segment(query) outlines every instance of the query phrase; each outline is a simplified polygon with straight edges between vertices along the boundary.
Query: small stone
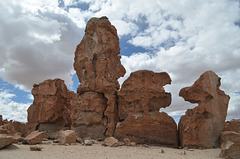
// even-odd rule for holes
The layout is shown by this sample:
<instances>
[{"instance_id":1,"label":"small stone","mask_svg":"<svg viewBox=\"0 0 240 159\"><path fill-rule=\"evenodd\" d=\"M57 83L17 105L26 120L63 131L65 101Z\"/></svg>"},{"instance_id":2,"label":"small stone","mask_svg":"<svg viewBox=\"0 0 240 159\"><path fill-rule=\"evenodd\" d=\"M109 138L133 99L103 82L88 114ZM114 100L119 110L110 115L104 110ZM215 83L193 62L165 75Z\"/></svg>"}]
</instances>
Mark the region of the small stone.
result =
<instances>
[{"instance_id":1,"label":"small stone","mask_svg":"<svg viewBox=\"0 0 240 159\"><path fill-rule=\"evenodd\" d=\"M184 150L184 155L186 155L186 152Z\"/></svg>"},{"instance_id":2,"label":"small stone","mask_svg":"<svg viewBox=\"0 0 240 159\"><path fill-rule=\"evenodd\" d=\"M131 142L129 138L124 138L123 141L126 146L131 146Z\"/></svg>"},{"instance_id":3,"label":"small stone","mask_svg":"<svg viewBox=\"0 0 240 159\"><path fill-rule=\"evenodd\" d=\"M87 146L92 146L93 144L92 140L84 140L84 144Z\"/></svg>"},{"instance_id":4,"label":"small stone","mask_svg":"<svg viewBox=\"0 0 240 159\"><path fill-rule=\"evenodd\" d=\"M136 142L131 142L131 146L136 146Z\"/></svg>"},{"instance_id":5,"label":"small stone","mask_svg":"<svg viewBox=\"0 0 240 159\"><path fill-rule=\"evenodd\" d=\"M194 149L187 149L190 151L194 151Z\"/></svg>"},{"instance_id":6,"label":"small stone","mask_svg":"<svg viewBox=\"0 0 240 159\"><path fill-rule=\"evenodd\" d=\"M83 139L79 137L78 136L76 140L79 144L80 142L83 146L84 143Z\"/></svg>"},{"instance_id":7,"label":"small stone","mask_svg":"<svg viewBox=\"0 0 240 159\"><path fill-rule=\"evenodd\" d=\"M118 140L116 138L112 137L109 137L105 139L104 142L105 147L106 146L113 147L117 147L118 145Z\"/></svg>"},{"instance_id":8,"label":"small stone","mask_svg":"<svg viewBox=\"0 0 240 159\"><path fill-rule=\"evenodd\" d=\"M52 143L56 143L60 142L56 139L52 141L54 142Z\"/></svg>"},{"instance_id":9,"label":"small stone","mask_svg":"<svg viewBox=\"0 0 240 159\"><path fill-rule=\"evenodd\" d=\"M150 146L146 144L143 144L144 147L149 148Z\"/></svg>"},{"instance_id":10,"label":"small stone","mask_svg":"<svg viewBox=\"0 0 240 159\"><path fill-rule=\"evenodd\" d=\"M165 153L166 152L162 149L161 148L161 153Z\"/></svg>"},{"instance_id":11,"label":"small stone","mask_svg":"<svg viewBox=\"0 0 240 159\"><path fill-rule=\"evenodd\" d=\"M38 145L31 145L30 148L31 151L41 151L43 147L42 147Z\"/></svg>"}]
</instances>

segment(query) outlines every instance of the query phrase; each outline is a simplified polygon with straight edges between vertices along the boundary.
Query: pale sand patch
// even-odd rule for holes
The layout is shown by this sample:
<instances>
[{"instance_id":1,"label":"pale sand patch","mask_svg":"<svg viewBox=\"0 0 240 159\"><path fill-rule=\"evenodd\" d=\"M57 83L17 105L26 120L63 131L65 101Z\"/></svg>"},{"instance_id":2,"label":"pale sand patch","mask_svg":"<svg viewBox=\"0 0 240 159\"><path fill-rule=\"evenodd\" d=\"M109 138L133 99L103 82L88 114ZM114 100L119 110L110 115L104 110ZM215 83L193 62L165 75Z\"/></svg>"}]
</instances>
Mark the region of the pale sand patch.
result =
<instances>
[{"instance_id":1,"label":"pale sand patch","mask_svg":"<svg viewBox=\"0 0 240 159\"><path fill-rule=\"evenodd\" d=\"M39 145L43 147L42 151L30 151L29 145L21 145L15 144L5 149L0 150L0 159L55 159L53 158L60 159L118 159L220 159L219 155L221 150L219 149L210 149L202 150L194 149L194 151L185 150L181 149L176 149L163 147L151 146L147 148L142 146L129 147L125 146L113 147L105 147L100 144L95 144L92 146L84 146L79 144L66 146L61 145L43 144ZM164 153L161 153L162 148L164 151ZM184 156L184 150L187 153Z\"/></svg>"}]
</instances>

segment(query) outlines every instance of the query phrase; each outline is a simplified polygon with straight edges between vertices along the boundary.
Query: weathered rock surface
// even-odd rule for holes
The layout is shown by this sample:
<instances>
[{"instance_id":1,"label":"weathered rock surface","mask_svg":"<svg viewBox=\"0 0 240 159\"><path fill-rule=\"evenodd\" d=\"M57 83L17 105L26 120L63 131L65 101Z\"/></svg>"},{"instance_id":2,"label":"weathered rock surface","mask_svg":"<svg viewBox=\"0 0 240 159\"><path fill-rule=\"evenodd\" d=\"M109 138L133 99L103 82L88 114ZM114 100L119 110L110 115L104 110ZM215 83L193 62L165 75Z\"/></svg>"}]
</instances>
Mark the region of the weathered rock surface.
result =
<instances>
[{"instance_id":1,"label":"weathered rock surface","mask_svg":"<svg viewBox=\"0 0 240 159\"><path fill-rule=\"evenodd\" d=\"M171 101L171 94L165 92L163 86L172 82L169 76L166 72L160 73L155 73L151 71L145 70L142 70L131 73L130 77L124 82L121 89L118 94L118 106L120 122L117 125L115 133L115 137L120 140L127 138L137 143L142 143L163 145L178 146L177 126L174 120L169 116L165 113L160 113L159 110L160 108L164 108L170 105Z\"/></svg>"},{"instance_id":2,"label":"weathered rock surface","mask_svg":"<svg viewBox=\"0 0 240 159\"><path fill-rule=\"evenodd\" d=\"M58 140L59 144L63 145L68 144L76 143L76 138L77 140L75 132L72 130L66 130L64 131L59 131L58 136Z\"/></svg>"},{"instance_id":3,"label":"weathered rock surface","mask_svg":"<svg viewBox=\"0 0 240 159\"><path fill-rule=\"evenodd\" d=\"M69 91L64 83L64 81L60 79L56 79L52 80L47 80L37 85L36 84L33 86L32 93L34 97L34 101L32 105L28 108L28 123L30 126L32 130L34 130L45 131L50 137L52 133L55 133L61 130L65 127L70 127L70 121L69 117L70 115L69 111L70 107L70 101L72 97L73 99L74 93Z\"/></svg>"},{"instance_id":4,"label":"weathered rock surface","mask_svg":"<svg viewBox=\"0 0 240 159\"><path fill-rule=\"evenodd\" d=\"M71 106L72 111L71 116L72 129L77 133L77 135L83 138L88 137L90 137L94 139L100 138L104 138L104 134L106 130L107 122L107 117L104 116L104 112L107 106L107 101L104 97L102 93L92 92L86 92L86 93L79 95L78 95L72 100L71 101Z\"/></svg>"},{"instance_id":5,"label":"weathered rock surface","mask_svg":"<svg viewBox=\"0 0 240 159\"><path fill-rule=\"evenodd\" d=\"M233 131L237 133L240 133L240 119L233 119L229 121L226 121L224 127L223 132L226 131Z\"/></svg>"},{"instance_id":6,"label":"weathered rock surface","mask_svg":"<svg viewBox=\"0 0 240 159\"><path fill-rule=\"evenodd\" d=\"M221 134L221 156L225 158L226 159L239 159L240 157L240 119L233 119L230 121L226 121L225 124L224 128Z\"/></svg>"},{"instance_id":7,"label":"weathered rock surface","mask_svg":"<svg viewBox=\"0 0 240 159\"><path fill-rule=\"evenodd\" d=\"M45 135L45 133L43 132L34 131L31 133L26 137L24 139L29 145L33 145L38 144L42 142Z\"/></svg>"},{"instance_id":8,"label":"weathered rock surface","mask_svg":"<svg viewBox=\"0 0 240 159\"><path fill-rule=\"evenodd\" d=\"M9 145L13 143L14 141L13 137L5 134L0 134L0 149L2 149Z\"/></svg>"},{"instance_id":9,"label":"weathered rock surface","mask_svg":"<svg viewBox=\"0 0 240 159\"><path fill-rule=\"evenodd\" d=\"M221 156L225 158L226 159L239 159L240 157L240 133L239 133L232 131L223 131L221 134Z\"/></svg>"},{"instance_id":10,"label":"weathered rock surface","mask_svg":"<svg viewBox=\"0 0 240 159\"><path fill-rule=\"evenodd\" d=\"M40 151L44 148L42 146L36 145L31 145L30 148L31 151Z\"/></svg>"},{"instance_id":11,"label":"weathered rock surface","mask_svg":"<svg viewBox=\"0 0 240 159\"><path fill-rule=\"evenodd\" d=\"M183 147L187 146L190 147L203 147L207 148L214 147L218 147L220 143L219 138L220 134L223 129L227 113L228 104L230 97L223 92L223 91L219 89L220 85L220 79L215 73L211 71L207 71L201 75L199 79L190 87L186 87L182 89L179 94L181 96L187 101L194 103L198 103L199 105L193 109L190 109L186 111L185 115L182 116L179 122L179 126L180 145Z\"/></svg>"},{"instance_id":12,"label":"weathered rock surface","mask_svg":"<svg viewBox=\"0 0 240 159\"><path fill-rule=\"evenodd\" d=\"M3 119L1 114L0 117L0 126L3 125Z\"/></svg>"},{"instance_id":13,"label":"weathered rock surface","mask_svg":"<svg viewBox=\"0 0 240 159\"><path fill-rule=\"evenodd\" d=\"M163 87L163 86L167 84L171 84L171 80L169 76L166 72L160 73L155 73L151 71L147 70L142 70L131 73L129 78L125 80L123 84L121 89L118 94L118 105L119 111L118 113L120 120L127 118L127 116L136 113L150 112L159 111L160 108L164 108L170 105L171 101L171 95L170 93L166 93Z\"/></svg>"},{"instance_id":14,"label":"weathered rock surface","mask_svg":"<svg viewBox=\"0 0 240 159\"><path fill-rule=\"evenodd\" d=\"M167 114L163 112L158 112L156 111L152 113L141 113L129 116L122 122L118 123L116 128L115 137L119 139L129 138L130 140L139 144L146 144L163 145L177 147L178 145L178 141L177 126L175 122L172 117L168 116Z\"/></svg>"},{"instance_id":15,"label":"weathered rock surface","mask_svg":"<svg viewBox=\"0 0 240 159\"><path fill-rule=\"evenodd\" d=\"M81 95L90 92L96 92L99 96L103 96L102 99L106 101L106 106L104 105L105 109L102 118L101 125L97 124L97 129L101 129L99 133L102 135L111 136L113 135L117 121L117 91L119 88L118 78L124 76L125 70L120 61L120 56L117 55L120 53L119 43L119 39L115 28L109 21L105 16L101 18L93 18L88 21L85 31L85 34L81 42L76 49L74 63L74 69L75 69L81 84L78 88L78 94ZM79 129L76 124L73 124L73 128L82 130L82 124ZM96 123L92 126L88 127L88 129L95 129ZM96 116L95 107L94 110L88 112L93 114ZM106 122L104 125L104 131L102 131L102 123ZM90 120L87 122L92 122L90 118L86 117ZM80 132L76 130L78 134ZM89 116L88 114L85 116ZM86 97L89 98L89 96ZM81 114L78 115L81 116Z\"/></svg>"},{"instance_id":16,"label":"weathered rock surface","mask_svg":"<svg viewBox=\"0 0 240 159\"><path fill-rule=\"evenodd\" d=\"M113 137L109 137L104 140L104 145L110 147L117 147L118 145L118 140L115 138Z\"/></svg>"}]
</instances>

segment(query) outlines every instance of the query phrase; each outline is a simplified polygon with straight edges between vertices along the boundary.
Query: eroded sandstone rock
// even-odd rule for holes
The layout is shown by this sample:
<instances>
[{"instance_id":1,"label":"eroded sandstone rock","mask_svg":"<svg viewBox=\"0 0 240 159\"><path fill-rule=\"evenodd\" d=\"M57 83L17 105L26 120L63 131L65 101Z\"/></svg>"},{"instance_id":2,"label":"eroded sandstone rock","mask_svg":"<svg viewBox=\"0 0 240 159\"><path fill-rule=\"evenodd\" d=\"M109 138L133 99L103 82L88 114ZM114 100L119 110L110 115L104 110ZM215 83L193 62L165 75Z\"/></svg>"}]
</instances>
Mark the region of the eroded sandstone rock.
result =
<instances>
[{"instance_id":1,"label":"eroded sandstone rock","mask_svg":"<svg viewBox=\"0 0 240 159\"><path fill-rule=\"evenodd\" d=\"M223 91L219 89L220 85L220 79L215 73L211 71L207 71L201 75L199 79L190 87L186 87L182 89L179 94L181 96L187 101L194 103L198 103L198 106L193 109L190 109L186 111L185 115L182 116L179 122L179 126L180 145L183 147L187 146L190 147L204 147L208 148L212 147L216 147L220 145L219 138L220 134L223 129L227 113L228 104L230 97L223 92Z\"/></svg>"},{"instance_id":2,"label":"eroded sandstone rock","mask_svg":"<svg viewBox=\"0 0 240 159\"><path fill-rule=\"evenodd\" d=\"M116 138L112 137L109 137L105 139L104 142L105 147L106 146L113 147L117 147L118 145L118 140Z\"/></svg>"},{"instance_id":3,"label":"eroded sandstone rock","mask_svg":"<svg viewBox=\"0 0 240 159\"><path fill-rule=\"evenodd\" d=\"M221 137L221 156L225 158L226 159L239 159L240 157L240 119L232 119L231 121L227 121L226 120L225 125L220 137Z\"/></svg>"},{"instance_id":4,"label":"eroded sandstone rock","mask_svg":"<svg viewBox=\"0 0 240 159\"><path fill-rule=\"evenodd\" d=\"M170 105L171 101L171 95L170 93L166 93L163 87L163 86L167 84L171 84L171 80L169 76L166 72L160 73L154 73L153 71L145 70L142 70L131 73L129 78L125 80L120 91L118 93L118 105L119 111L118 113L120 120L127 118L127 116L136 113L150 112L159 111L160 108L164 108Z\"/></svg>"},{"instance_id":5,"label":"eroded sandstone rock","mask_svg":"<svg viewBox=\"0 0 240 159\"><path fill-rule=\"evenodd\" d=\"M156 111L152 113L142 113L136 114L129 116L122 122L118 123L115 134L115 137L119 139L129 138L130 140L135 142L139 144L146 144L163 145L177 147L178 145L178 139L177 126L175 122L172 117L169 116L165 113Z\"/></svg>"},{"instance_id":6,"label":"eroded sandstone rock","mask_svg":"<svg viewBox=\"0 0 240 159\"><path fill-rule=\"evenodd\" d=\"M75 132L72 130L66 130L64 131L60 131L58 134L58 140L59 144L63 145L66 144L71 144L76 143L76 138L77 140Z\"/></svg>"},{"instance_id":7,"label":"eroded sandstone rock","mask_svg":"<svg viewBox=\"0 0 240 159\"><path fill-rule=\"evenodd\" d=\"M0 117L0 126L3 125L3 119L1 114Z\"/></svg>"},{"instance_id":8,"label":"eroded sandstone rock","mask_svg":"<svg viewBox=\"0 0 240 159\"><path fill-rule=\"evenodd\" d=\"M24 138L24 139L29 145L33 145L38 144L42 142L45 135L45 133L43 132L33 131L33 132L29 134L29 135Z\"/></svg>"},{"instance_id":9,"label":"eroded sandstone rock","mask_svg":"<svg viewBox=\"0 0 240 159\"><path fill-rule=\"evenodd\" d=\"M164 108L170 105L171 101L171 94L165 92L163 86L172 82L169 76L166 72L160 73L155 73L151 71L145 70L142 70L131 73L130 77L124 82L121 89L118 94L118 106L120 122L117 125L115 133L115 137L121 140L128 138L136 143L166 145L174 146L178 146L177 126L174 120L169 116L165 113L160 113L159 110L160 108Z\"/></svg>"},{"instance_id":10,"label":"eroded sandstone rock","mask_svg":"<svg viewBox=\"0 0 240 159\"><path fill-rule=\"evenodd\" d=\"M225 158L226 159L239 159L240 157L240 133L239 133L232 131L223 131L221 134L221 156Z\"/></svg>"},{"instance_id":11,"label":"eroded sandstone rock","mask_svg":"<svg viewBox=\"0 0 240 159\"><path fill-rule=\"evenodd\" d=\"M70 101L72 97L73 99L74 93L69 91L64 83L64 81L60 79L55 79L53 80L47 80L37 85L35 84L33 90L32 88L32 93L34 97L34 101L32 105L28 108L28 123L32 129L33 130L45 131L50 137L52 133L55 133L61 130L65 127L70 127Z\"/></svg>"},{"instance_id":12,"label":"eroded sandstone rock","mask_svg":"<svg viewBox=\"0 0 240 159\"><path fill-rule=\"evenodd\" d=\"M104 123L107 117L106 124L104 127L104 131L103 135L112 136L114 132L117 121L117 91L119 88L118 78L124 76L125 70L120 61L120 56L117 55L120 53L119 43L119 39L115 28L109 21L106 17L100 18L91 18L88 22L85 30L85 34L81 42L76 49L74 63L74 69L75 69L81 84L79 85L78 90L79 96L88 92L94 92L99 94L103 96L101 100L106 100L106 107L103 114L101 123ZM95 110L91 111L88 113L93 113L95 117L96 115ZM102 129L102 124L99 128L99 124L97 129ZM87 127L90 129L94 129L94 127ZM81 97L82 100L85 100L84 97ZM75 128L78 129L78 128L75 123ZM79 129L82 129L82 124ZM81 113L78 115L81 116ZM99 131L102 132L102 130Z\"/></svg>"},{"instance_id":13,"label":"eroded sandstone rock","mask_svg":"<svg viewBox=\"0 0 240 159\"><path fill-rule=\"evenodd\" d=\"M233 119L229 121L226 121L224 127L223 132L226 131L233 131L237 133L240 133L240 119Z\"/></svg>"},{"instance_id":14,"label":"eroded sandstone rock","mask_svg":"<svg viewBox=\"0 0 240 159\"><path fill-rule=\"evenodd\" d=\"M14 141L13 137L6 134L0 134L0 150L13 143Z\"/></svg>"}]
</instances>

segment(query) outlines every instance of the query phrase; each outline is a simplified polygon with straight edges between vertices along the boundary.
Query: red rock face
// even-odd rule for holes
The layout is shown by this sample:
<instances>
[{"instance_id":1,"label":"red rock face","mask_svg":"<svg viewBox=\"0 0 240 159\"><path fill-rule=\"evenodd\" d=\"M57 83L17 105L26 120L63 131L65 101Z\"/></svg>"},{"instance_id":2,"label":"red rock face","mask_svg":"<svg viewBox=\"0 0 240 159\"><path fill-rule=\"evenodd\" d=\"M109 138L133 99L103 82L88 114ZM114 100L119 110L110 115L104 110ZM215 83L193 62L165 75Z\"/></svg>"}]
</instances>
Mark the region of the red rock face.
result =
<instances>
[{"instance_id":1,"label":"red rock face","mask_svg":"<svg viewBox=\"0 0 240 159\"><path fill-rule=\"evenodd\" d=\"M227 159L239 159L240 157L240 119L233 119L233 120L225 122L225 125L220 137L221 137L221 153L222 157L223 157Z\"/></svg>"},{"instance_id":2,"label":"red rock face","mask_svg":"<svg viewBox=\"0 0 240 159\"><path fill-rule=\"evenodd\" d=\"M129 115L136 113L143 112L150 112L159 111L160 108L164 108L170 105L171 101L171 95L170 93L166 93L163 87L163 86L167 84L171 84L171 80L169 76L166 72L160 73L155 73L151 71L145 70L140 70L142 71L138 71L131 73L130 77L125 81L124 82L121 89L118 94L118 104L119 112L118 112L120 120L124 119Z\"/></svg>"},{"instance_id":3,"label":"red rock face","mask_svg":"<svg viewBox=\"0 0 240 159\"><path fill-rule=\"evenodd\" d=\"M205 148L214 147L218 147L220 142L219 143L219 138L220 134L224 127L224 123L226 118L227 112L228 104L230 97L223 92L219 89L220 85L220 79L215 73L211 71L207 71L201 75L199 79L190 87L183 88L180 92L179 95L183 97L187 101L194 103L198 103L199 105L193 109L189 109L181 118L179 122L179 128L180 144L183 148L185 146L192 147L207 147Z\"/></svg>"},{"instance_id":4,"label":"red rock face","mask_svg":"<svg viewBox=\"0 0 240 159\"><path fill-rule=\"evenodd\" d=\"M120 62L120 56L117 56L120 52L118 35L116 30L114 26L113 27L106 17L100 18L93 18L88 21L85 31L85 34L81 42L76 49L74 63L74 69L75 69L81 84L78 88L78 94L82 97L77 97L84 101L88 100L90 98L94 98L95 93L92 97L81 95L89 92L94 92L100 94L97 96L102 96L102 99L98 99L101 101L106 101L106 106L101 104L100 108L105 107L101 123L99 120L98 129L100 129L99 133L103 133L102 124L106 120L106 125L103 125L105 129L103 135L112 136L114 132L117 119L117 91L119 88L118 78L124 76L125 72L124 68ZM94 116L98 115L103 113L96 112L95 105L91 105L89 102L88 107L94 108L88 113L85 113L88 120L93 120L88 117L92 112ZM76 129L83 130L82 124L79 128L76 123L79 121L74 121L72 126ZM81 108L78 109L79 115L76 116L81 116ZM89 129L93 129L95 127L88 127ZM87 121L92 122L96 123L96 121ZM74 104L72 107L76 107ZM88 99L83 99L86 97Z\"/></svg>"},{"instance_id":5,"label":"red rock face","mask_svg":"<svg viewBox=\"0 0 240 159\"><path fill-rule=\"evenodd\" d=\"M142 113L136 114L129 116L122 122L118 123L115 134L115 137L121 139L128 138L132 141L137 142L135 143L145 144L164 145L176 147L178 146L178 139L177 126L175 122L172 117L169 116L165 113L156 111L152 113Z\"/></svg>"},{"instance_id":6,"label":"red rock face","mask_svg":"<svg viewBox=\"0 0 240 159\"><path fill-rule=\"evenodd\" d=\"M0 115L0 126L4 124L3 123L2 115Z\"/></svg>"},{"instance_id":7,"label":"red rock face","mask_svg":"<svg viewBox=\"0 0 240 159\"><path fill-rule=\"evenodd\" d=\"M230 121L226 121L225 124L223 131L223 132L226 131L233 131L237 133L240 133L240 119L233 119Z\"/></svg>"},{"instance_id":8,"label":"red rock face","mask_svg":"<svg viewBox=\"0 0 240 159\"><path fill-rule=\"evenodd\" d=\"M74 93L69 91L64 83L64 81L59 79L54 79L56 80L47 80L42 83L38 85L34 85L34 88L32 89L32 93L34 97L34 101L32 105L28 108L28 123L32 128L32 130L46 131L49 134L53 132L56 132L60 130L64 127L69 127L70 125L69 117L70 101Z\"/></svg>"},{"instance_id":9,"label":"red rock face","mask_svg":"<svg viewBox=\"0 0 240 159\"><path fill-rule=\"evenodd\" d=\"M130 77L124 82L121 89L118 94L118 103L119 117L121 122L118 123L116 128L115 137L121 140L125 138L130 138L130 140L139 143L143 143L164 145L178 146L177 126L174 120L169 116L165 113L160 113L159 110L160 108L164 108L170 105L171 101L171 94L165 92L163 86L172 82L169 76L166 72L160 73L155 73L151 71L146 70L142 70L131 73Z\"/></svg>"}]
</instances>

